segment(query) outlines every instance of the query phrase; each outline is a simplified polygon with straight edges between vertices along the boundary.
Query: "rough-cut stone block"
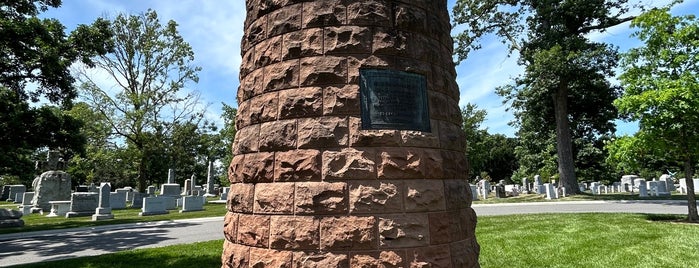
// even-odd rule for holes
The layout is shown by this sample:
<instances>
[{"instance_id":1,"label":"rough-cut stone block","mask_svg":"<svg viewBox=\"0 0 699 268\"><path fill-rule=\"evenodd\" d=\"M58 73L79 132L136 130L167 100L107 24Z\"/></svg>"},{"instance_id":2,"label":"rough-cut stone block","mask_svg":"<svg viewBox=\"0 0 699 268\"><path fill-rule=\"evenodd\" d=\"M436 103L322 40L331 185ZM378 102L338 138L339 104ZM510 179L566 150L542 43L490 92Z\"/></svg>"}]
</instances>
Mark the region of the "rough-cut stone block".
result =
<instances>
[{"instance_id":1,"label":"rough-cut stone block","mask_svg":"<svg viewBox=\"0 0 699 268\"><path fill-rule=\"evenodd\" d=\"M320 243L320 220L313 216L272 216L271 221L271 229L270 246L274 249L312 250L318 250Z\"/></svg>"},{"instance_id":2,"label":"rough-cut stone block","mask_svg":"<svg viewBox=\"0 0 699 268\"><path fill-rule=\"evenodd\" d=\"M444 178L444 174L442 165L444 160L442 154L440 150L424 149L422 152L422 163L423 173L425 178L435 179L439 179Z\"/></svg>"},{"instance_id":3,"label":"rough-cut stone block","mask_svg":"<svg viewBox=\"0 0 699 268\"><path fill-rule=\"evenodd\" d=\"M267 29L266 19L258 19L251 23L250 27L246 27L244 33L244 37L241 41L241 51L247 51L254 45L258 43L265 38L266 38L267 34L266 27Z\"/></svg>"},{"instance_id":4,"label":"rough-cut stone block","mask_svg":"<svg viewBox=\"0 0 699 268\"><path fill-rule=\"evenodd\" d=\"M240 214L239 218L238 233L237 239L240 244L251 246L269 248L270 225L270 216Z\"/></svg>"},{"instance_id":5,"label":"rough-cut stone block","mask_svg":"<svg viewBox=\"0 0 699 268\"><path fill-rule=\"evenodd\" d=\"M255 46L256 58L254 62L256 67L257 68L280 62L282 59L282 40L281 36L271 38L267 39L261 42Z\"/></svg>"},{"instance_id":6,"label":"rough-cut stone block","mask_svg":"<svg viewBox=\"0 0 699 268\"><path fill-rule=\"evenodd\" d=\"M321 174L321 154L319 150L291 150L293 151L277 152L275 158L275 165L274 172L275 181L311 181L313 180L320 181L322 177Z\"/></svg>"},{"instance_id":7,"label":"rough-cut stone block","mask_svg":"<svg viewBox=\"0 0 699 268\"><path fill-rule=\"evenodd\" d=\"M294 207L294 189L295 187L293 183L258 183L255 187L255 191L254 214L292 214Z\"/></svg>"},{"instance_id":8,"label":"rough-cut stone block","mask_svg":"<svg viewBox=\"0 0 699 268\"><path fill-rule=\"evenodd\" d=\"M263 87L265 92L274 91L285 89L289 88L298 87L299 83L299 64L298 60L288 60L282 62L270 65L264 68L264 85Z\"/></svg>"},{"instance_id":9,"label":"rough-cut stone block","mask_svg":"<svg viewBox=\"0 0 699 268\"><path fill-rule=\"evenodd\" d=\"M463 233L466 238L474 238L476 229L477 221L477 216L474 210L469 207L459 211L459 220L461 232Z\"/></svg>"},{"instance_id":10,"label":"rough-cut stone block","mask_svg":"<svg viewBox=\"0 0 699 268\"><path fill-rule=\"evenodd\" d=\"M465 234L461 230L459 220L459 215L454 211L450 211L448 212L438 212L429 214L429 224L430 242L432 245L445 244L455 241L459 241L465 239Z\"/></svg>"},{"instance_id":11,"label":"rough-cut stone block","mask_svg":"<svg viewBox=\"0 0 699 268\"><path fill-rule=\"evenodd\" d=\"M430 223L427 215L423 213L417 214L407 214L385 215L380 216L379 219L378 226L380 238L380 248L401 248L427 246L430 244Z\"/></svg>"},{"instance_id":12,"label":"rough-cut stone block","mask_svg":"<svg viewBox=\"0 0 699 268\"><path fill-rule=\"evenodd\" d=\"M268 249L254 248L250 248L250 261L249 263L250 267L280 268L292 268L292 252L286 251L280 251Z\"/></svg>"},{"instance_id":13,"label":"rough-cut stone block","mask_svg":"<svg viewBox=\"0 0 699 268\"><path fill-rule=\"evenodd\" d=\"M232 242L236 242L237 240L237 232L238 220L239 214L230 212L227 212L224 218L224 225L223 230L224 236L226 240Z\"/></svg>"},{"instance_id":14,"label":"rough-cut stone block","mask_svg":"<svg viewBox=\"0 0 699 268\"><path fill-rule=\"evenodd\" d=\"M389 32L389 29L377 29L374 34L373 39L373 45L372 50L374 54L397 55L405 55L407 52L407 46L409 38L409 34L407 32L399 31L393 31Z\"/></svg>"},{"instance_id":15,"label":"rough-cut stone block","mask_svg":"<svg viewBox=\"0 0 699 268\"><path fill-rule=\"evenodd\" d=\"M349 268L349 257L345 254L339 254L327 252L294 252L293 259L294 264L293 267L296 268L317 268L328 267L345 268Z\"/></svg>"},{"instance_id":16,"label":"rough-cut stone block","mask_svg":"<svg viewBox=\"0 0 699 268\"><path fill-rule=\"evenodd\" d=\"M405 210L408 212L433 211L441 211L445 210L444 191L444 186L442 180L409 180L405 181L406 187Z\"/></svg>"},{"instance_id":17,"label":"rough-cut stone block","mask_svg":"<svg viewBox=\"0 0 699 268\"><path fill-rule=\"evenodd\" d=\"M377 235L375 226L377 220L373 217L364 217L347 216L343 217L333 217L323 218L320 225L321 233L321 250L364 250L377 249L378 245Z\"/></svg>"},{"instance_id":18,"label":"rough-cut stone block","mask_svg":"<svg viewBox=\"0 0 699 268\"><path fill-rule=\"evenodd\" d=\"M304 12L302 24L303 28L319 27L345 24L346 20L346 7L337 1L322 0L324 1L311 1L304 4Z\"/></svg>"},{"instance_id":19,"label":"rough-cut stone block","mask_svg":"<svg viewBox=\"0 0 699 268\"><path fill-rule=\"evenodd\" d=\"M369 151L361 151L354 149L346 149L339 151L327 151L323 152L323 174L324 180L343 179L376 179L375 164L375 153L373 150Z\"/></svg>"},{"instance_id":20,"label":"rough-cut stone block","mask_svg":"<svg viewBox=\"0 0 699 268\"><path fill-rule=\"evenodd\" d=\"M366 1L356 1L348 4L348 19L347 24L354 25L363 25L386 26L391 26L389 19L390 18L389 9L385 0L368 0Z\"/></svg>"},{"instance_id":21,"label":"rough-cut stone block","mask_svg":"<svg viewBox=\"0 0 699 268\"><path fill-rule=\"evenodd\" d=\"M247 101L240 103L237 113L241 116L237 116L236 126L240 128L253 124L257 124L270 121L277 119L278 107L279 106L278 102L279 100L277 92L264 94L254 97Z\"/></svg>"},{"instance_id":22,"label":"rough-cut stone block","mask_svg":"<svg viewBox=\"0 0 699 268\"><path fill-rule=\"evenodd\" d=\"M323 94L323 115L353 115L357 116L360 114L359 91L359 85L346 85L341 87L329 86L324 87Z\"/></svg>"},{"instance_id":23,"label":"rough-cut stone block","mask_svg":"<svg viewBox=\"0 0 699 268\"><path fill-rule=\"evenodd\" d=\"M446 209L449 210L460 209L470 207L472 200L469 183L465 180L444 180Z\"/></svg>"},{"instance_id":24,"label":"rough-cut stone block","mask_svg":"<svg viewBox=\"0 0 699 268\"><path fill-rule=\"evenodd\" d=\"M233 144L233 151L234 155L256 152L259 150L259 133L260 129L259 125L252 125L238 130Z\"/></svg>"},{"instance_id":25,"label":"rough-cut stone block","mask_svg":"<svg viewBox=\"0 0 699 268\"><path fill-rule=\"evenodd\" d=\"M276 151L287 150L296 148L297 133L296 128L296 120L281 120L261 124L259 139L259 151Z\"/></svg>"},{"instance_id":26,"label":"rough-cut stone block","mask_svg":"<svg viewBox=\"0 0 699 268\"><path fill-rule=\"evenodd\" d=\"M429 104L429 110L431 118L432 118L444 121L449 121L454 118L454 112L461 113L458 109L458 105L455 100L448 96L442 93L432 91L428 92Z\"/></svg>"},{"instance_id":27,"label":"rough-cut stone block","mask_svg":"<svg viewBox=\"0 0 699 268\"><path fill-rule=\"evenodd\" d=\"M401 141L400 131L396 130L363 130L361 127L361 119L357 117L349 117L350 139L350 146L355 147L367 146L376 147L396 147L400 145Z\"/></svg>"},{"instance_id":28,"label":"rough-cut stone block","mask_svg":"<svg viewBox=\"0 0 699 268\"><path fill-rule=\"evenodd\" d=\"M244 77L241 77L241 79L237 94L238 101L243 101L247 100L256 95L260 95L263 91L264 79L265 74L264 72L264 68L260 68L253 71L249 74Z\"/></svg>"},{"instance_id":29,"label":"rough-cut stone block","mask_svg":"<svg viewBox=\"0 0 699 268\"><path fill-rule=\"evenodd\" d=\"M368 53L371 49L372 34L369 28L365 27L349 26L343 26L341 27L331 27L325 28L325 42L324 51L326 55L356 53Z\"/></svg>"},{"instance_id":30,"label":"rough-cut stone block","mask_svg":"<svg viewBox=\"0 0 699 268\"><path fill-rule=\"evenodd\" d=\"M450 253L452 261L452 267L479 267L479 263L478 258L480 251L480 247L474 238L452 243L450 246Z\"/></svg>"},{"instance_id":31,"label":"rough-cut stone block","mask_svg":"<svg viewBox=\"0 0 699 268\"><path fill-rule=\"evenodd\" d=\"M296 184L296 198L295 202L296 210L296 214L343 214L347 212L348 205L347 198L347 187L346 183L339 182L335 183L325 182L300 182Z\"/></svg>"},{"instance_id":32,"label":"rough-cut stone block","mask_svg":"<svg viewBox=\"0 0 699 268\"><path fill-rule=\"evenodd\" d=\"M407 267L405 263L406 258L404 251L377 251L375 252L366 252L356 253L352 255L351 260L351 267L371 267L394 268L400 268Z\"/></svg>"},{"instance_id":33,"label":"rough-cut stone block","mask_svg":"<svg viewBox=\"0 0 699 268\"><path fill-rule=\"evenodd\" d=\"M347 146L348 141L349 131L347 118L341 117L319 117L315 118L298 119L298 148L334 148Z\"/></svg>"},{"instance_id":34,"label":"rough-cut stone block","mask_svg":"<svg viewBox=\"0 0 699 268\"><path fill-rule=\"evenodd\" d=\"M241 171L240 171L243 182L249 183L268 182L273 182L274 153L268 152L259 153L247 154Z\"/></svg>"},{"instance_id":35,"label":"rough-cut stone block","mask_svg":"<svg viewBox=\"0 0 699 268\"><path fill-rule=\"evenodd\" d=\"M407 256L411 256L408 259L409 263L409 267L430 268L452 268L451 262L450 249L448 245L441 246L425 247L407 250Z\"/></svg>"},{"instance_id":36,"label":"rough-cut stone block","mask_svg":"<svg viewBox=\"0 0 699 268\"><path fill-rule=\"evenodd\" d=\"M402 212L403 208L403 196L402 191L404 188L402 181L392 181L388 180L378 181L373 180L371 181L353 181L349 182L350 191L349 198L351 214L374 213L395 213Z\"/></svg>"},{"instance_id":37,"label":"rough-cut stone block","mask_svg":"<svg viewBox=\"0 0 699 268\"><path fill-rule=\"evenodd\" d=\"M229 164L228 173L228 179L231 184L239 183L243 181L242 172L241 172L245 163L244 160L245 155L235 155L232 159L231 163Z\"/></svg>"},{"instance_id":38,"label":"rough-cut stone block","mask_svg":"<svg viewBox=\"0 0 699 268\"><path fill-rule=\"evenodd\" d=\"M465 154L462 152L442 150L442 154L443 164L442 163L443 169L444 177L448 179L468 179L469 168L467 163Z\"/></svg>"},{"instance_id":39,"label":"rough-cut stone block","mask_svg":"<svg viewBox=\"0 0 699 268\"><path fill-rule=\"evenodd\" d=\"M310 29L294 32L284 35L282 50L282 57L284 60L293 59L301 57L316 56L323 54L323 28L313 28Z\"/></svg>"},{"instance_id":40,"label":"rough-cut stone block","mask_svg":"<svg viewBox=\"0 0 699 268\"><path fill-rule=\"evenodd\" d=\"M255 184L250 184L237 183L235 184L231 184L229 191L227 195L227 207L228 211L232 212L247 213L252 213L253 209L254 196L254 192Z\"/></svg>"},{"instance_id":41,"label":"rough-cut stone block","mask_svg":"<svg viewBox=\"0 0 699 268\"><path fill-rule=\"evenodd\" d=\"M301 61L300 82L301 86L313 86L326 85L343 84L347 82L347 69L348 67L346 57L341 57L326 56L322 57L310 57L302 58Z\"/></svg>"},{"instance_id":42,"label":"rough-cut stone block","mask_svg":"<svg viewBox=\"0 0 699 268\"><path fill-rule=\"evenodd\" d=\"M377 174L379 179L401 179L424 178L422 167L422 150L414 148L385 148L379 153L380 161L377 165Z\"/></svg>"},{"instance_id":43,"label":"rough-cut stone block","mask_svg":"<svg viewBox=\"0 0 699 268\"><path fill-rule=\"evenodd\" d=\"M349 69L348 72L348 84L359 84L359 72L362 68L385 69L389 68L393 70L394 63L398 61L396 57L389 55L373 55L369 56L359 55L352 55L347 57Z\"/></svg>"},{"instance_id":44,"label":"rough-cut stone block","mask_svg":"<svg viewBox=\"0 0 699 268\"><path fill-rule=\"evenodd\" d=\"M320 116L322 113L322 88L316 87L307 87L305 88L292 89L281 91L279 94L280 105L279 112L280 118L284 119L288 118Z\"/></svg>"},{"instance_id":45,"label":"rough-cut stone block","mask_svg":"<svg viewBox=\"0 0 699 268\"><path fill-rule=\"evenodd\" d=\"M222 267L231 268L248 268L249 260L249 254L250 248L246 246L233 243L227 240L224 240L222 257Z\"/></svg>"},{"instance_id":46,"label":"rough-cut stone block","mask_svg":"<svg viewBox=\"0 0 699 268\"><path fill-rule=\"evenodd\" d=\"M418 8L412 2L411 5L401 4L397 4L394 8L393 14L395 18L394 20L394 24L397 28L404 29L409 29L415 32L425 33L426 31L427 14L426 14L424 9Z\"/></svg>"},{"instance_id":47,"label":"rough-cut stone block","mask_svg":"<svg viewBox=\"0 0 699 268\"><path fill-rule=\"evenodd\" d=\"M295 31L301 29L302 4L294 4L296 5L287 6L283 8L273 12L268 16L268 32L269 36L273 36L289 32Z\"/></svg>"}]
</instances>

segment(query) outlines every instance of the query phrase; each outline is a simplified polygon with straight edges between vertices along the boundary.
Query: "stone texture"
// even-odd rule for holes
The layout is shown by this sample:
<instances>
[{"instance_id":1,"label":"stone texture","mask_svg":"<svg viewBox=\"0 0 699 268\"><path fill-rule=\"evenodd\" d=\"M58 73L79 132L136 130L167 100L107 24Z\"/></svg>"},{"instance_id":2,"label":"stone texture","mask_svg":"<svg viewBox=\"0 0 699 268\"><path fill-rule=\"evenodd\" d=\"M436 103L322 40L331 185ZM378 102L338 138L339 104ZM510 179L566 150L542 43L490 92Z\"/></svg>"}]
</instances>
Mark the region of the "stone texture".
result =
<instances>
[{"instance_id":1,"label":"stone texture","mask_svg":"<svg viewBox=\"0 0 699 268\"><path fill-rule=\"evenodd\" d=\"M263 93L263 86L265 82L265 71L264 67L259 69L255 70L241 79L239 87L237 94L237 99L243 101L247 100L255 96Z\"/></svg>"},{"instance_id":2,"label":"stone texture","mask_svg":"<svg viewBox=\"0 0 699 268\"><path fill-rule=\"evenodd\" d=\"M223 250L222 257L222 267L231 268L248 268L249 260L249 254L250 248L243 245L235 244L228 240L224 240Z\"/></svg>"},{"instance_id":3,"label":"stone texture","mask_svg":"<svg viewBox=\"0 0 699 268\"><path fill-rule=\"evenodd\" d=\"M230 186L229 192L227 196L227 207L228 211L232 212L245 213L252 213L253 209L255 188L255 184L249 184L237 183Z\"/></svg>"},{"instance_id":4,"label":"stone texture","mask_svg":"<svg viewBox=\"0 0 699 268\"><path fill-rule=\"evenodd\" d=\"M445 198L446 208L449 210L466 208L471 206L472 200L469 183L465 180L444 180L445 194Z\"/></svg>"},{"instance_id":5,"label":"stone texture","mask_svg":"<svg viewBox=\"0 0 699 268\"><path fill-rule=\"evenodd\" d=\"M353 181L349 183L349 194L350 214L377 213L397 213L403 211L403 196L402 191L404 187L402 181L397 180L395 181Z\"/></svg>"},{"instance_id":6,"label":"stone texture","mask_svg":"<svg viewBox=\"0 0 699 268\"><path fill-rule=\"evenodd\" d=\"M378 227L380 238L380 248L403 248L428 246L430 243L430 232L431 222L428 221L428 216L425 214L411 214L407 215L403 214L392 215L380 216L378 222Z\"/></svg>"},{"instance_id":7,"label":"stone texture","mask_svg":"<svg viewBox=\"0 0 699 268\"><path fill-rule=\"evenodd\" d=\"M266 249L254 248L250 248L250 261L249 263L250 267L280 268L292 268L292 252L286 251L281 251Z\"/></svg>"},{"instance_id":8,"label":"stone texture","mask_svg":"<svg viewBox=\"0 0 699 268\"><path fill-rule=\"evenodd\" d=\"M326 55L332 55L354 53L367 53L371 51L371 43L373 38L372 33L369 28L353 26L344 26L340 27L331 27L325 28L324 51Z\"/></svg>"},{"instance_id":9,"label":"stone texture","mask_svg":"<svg viewBox=\"0 0 699 268\"><path fill-rule=\"evenodd\" d=\"M328 267L345 268L349 268L349 259L347 254L340 254L328 252L295 252L293 256L293 261L294 263L293 267L298 268L315 268Z\"/></svg>"},{"instance_id":10,"label":"stone texture","mask_svg":"<svg viewBox=\"0 0 699 268\"><path fill-rule=\"evenodd\" d=\"M239 172L243 182L249 183L268 182L272 182L274 173L273 174L274 160L274 153L270 152L265 152L261 153L257 153L249 154L245 155L244 161L241 168Z\"/></svg>"},{"instance_id":11,"label":"stone texture","mask_svg":"<svg viewBox=\"0 0 699 268\"><path fill-rule=\"evenodd\" d=\"M277 10L271 13L268 18L268 35L273 36L278 35L283 33L295 31L301 29L302 5L300 4L293 5L287 6L282 9Z\"/></svg>"},{"instance_id":12,"label":"stone texture","mask_svg":"<svg viewBox=\"0 0 699 268\"><path fill-rule=\"evenodd\" d=\"M321 152L318 150L293 150L289 151L276 153L275 159L274 174L275 181L303 181L320 180L321 176Z\"/></svg>"},{"instance_id":13,"label":"stone texture","mask_svg":"<svg viewBox=\"0 0 699 268\"><path fill-rule=\"evenodd\" d=\"M369 146L376 147L398 147L401 143L401 138L399 130L363 130L361 127L361 119L357 117L349 117L350 139L350 146L355 147Z\"/></svg>"},{"instance_id":14,"label":"stone texture","mask_svg":"<svg viewBox=\"0 0 699 268\"><path fill-rule=\"evenodd\" d=\"M320 227L322 235L321 238L321 250L361 250L376 249L378 246L378 242L375 225L376 221L374 217L358 217L350 216L348 217L338 217L322 218Z\"/></svg>"},{"instance_id":15,"label":"stone texture","mask_svg":"<svg viewBox=\"0 0 699 268\"><path fill-rule=\"evenodd\" d=\"M236 127L243 128L251 125L276 120L278 115L279 99L278 93L274 92L273 93L263 94L253 98L249 101L240 104L237 113L241 116L237 116Z\"/></svg>"},{"instance_id":16,"label":"stone texture","mask_svg":"<svg viewBox=\"0 0 699 268\"><path fill-rule=\"evenodd\" d=\"M461 232L458 213L452 212L438 212L429 214L429 223L430 243L433 245L444 244L465 239L465 233Z\"/></svg>"},{"instance_id":17,"label":"stone texture","mask_svg":"<svg viewBox=\"0 0 699 268\"><path fill-rule=\"evenodd\" d=\"M365 151L361 151L354 149L347 149L340 151L327 151L323 152L323 176L324 180L343 179L372 179L376 178L375 165L375 152L367 150Z\"/></svg>"},{"instance_id":18,"label":"stone texture","mask_svg":"<svg viewBox=\"0 0 699 268\"><path fill-rule=\"evenodd\" d=\"M412 249L408 249L407 256L410 256L408 260L410 264L409 267L414 268L452 268L451 261L450 250L449 246L436 246L432 247L424 247Z\"/></svg>"},{"instance_id":19,"label":"stone texture","mask_svg":"<svg viewBox=\"0 0 699 268\"><path fill-rule=\"evenodd\" d=\"M347 59L343 57L323 56L325 57L307 57L301 59L301 65L300 82L301 86L325 85L344 84L347 80Z\"/></svg>"},{"instance_id":20,"label":"stone texture","mask_svg":"<svg viewBox=\"0 0 699 268\"><path fill-rule=\"evenodd\" d=\"M300 182L296 184L296 197L295 204L296 208L295 212L297 215L306 214L342 214L346 213L348 208L347 195L347 184L339 182L334 183L326 182Z\"/></svg>"},{"instance_id":21,"label":"stone texture","mask_svg":"<svg viewBox=\"0 0 699 268\"><path fill-rule=\"evenodd\" d=\"M322 0L320 1L312 1L304 3L303 20L302 24L303 28L317 27L337 25L343 25L346 21L346 7L340 2L332 0Z\"/></svg>"},{"instance_id":22,"label":"stone texture","mask_svg":"<svg viewBox=\"0 0 699 268\"><path fill-rule=\"evenodd\" d=\"M239 214L230 212L227 212L225 216L224 217L224 221L223 230L224 236L227 241L236 242L237 240L237 230Z\"/></svg>"},{"instance_id":23,"label":"stone texture","mask_svg":"<svg viewBox=\"0 0 699 268\"><path fill-rule=\"evenodd\" d=\"M422 163L422 150L409 148L387 148L380 152L380 161L377 166L377 174L379 179L405 179L424 178L424 172Z\"/></svg>"},{"instance_id":24,"label":"stone texture","mask_svg":"<svg viewBox=\"0 0 699 268\"><path fill-rule=\"evenodd\" d=\"M262 247L266 248L269 247L270 225L270 216L242 214L239 216L237 242L244 245L256 247Z\"/></svg>"},{"instance_id":25,"label":"stone texture","mask_svg":"<svg viewBox=\"0 0 699 268\"><path fill-rule=\"evenodd\" d=\"M305 30L293 32L285 35L284 38L282 48L282 57L284 60L293 59L301 57L316 56L323 54L323 28L314 28Z\"/></svg>"},{"instance_id":26,"label":"stone texture","mask_svg":"<svg viewBox=\"0 0 699 268\"><path fill-rule=\"evenodd\" d=\"M359 94L359 87L356 85L346 85L341 87L335 86L326 86L323 90L323 115L355 115L360 113Z\"/></svg>"},{"instance_id":27,"label":"stone texture","mask_svg":"<svg viewBox=\"0 0 699 268\"><path fill-rule=\"evenodd\" d=\"M292 214L294 210L294 183L260 183L255 185L255 191L254 212L257 214Z\"/></svg>"},{"instance_id":28,"label":"stone texture","mask_svg":"<svg viewBox=\"0 0 699 268\"><path fill-rule=\"evenodd\" d=\"M247 153L256 152L259 150L259 135L260 129L259 125L251 125L253 126L244 127L240 129L236 132L236 136L235 140L233 144L233 154L238 155Z\"/></svg>"},{"instance_id":29,"label":"stone texture","mask_svg":"<svg viewBox=\"0 0 699 268\"><path fill-rule=\"evenodd\" d=\"M350 261L351 263L351 267L373 267L392 268L407 267L405 263L406 258L404 251L378 251L376 252L367 252L357 253L353 254Z\"/></svg>"},{"instance_id":30,"label":"stone texture","mask_svg":"<svg viewBox=\"0 0 699 268\"><path fill-rule=\"evenodd\" d=\"M385 0L370 0L368 1L358 1L348 4L347 13L348 20L347 23L352 25L369 26L369 25L376 26L390 26L389 8Z\"/></svg>"},{"instance_id":31,"label":"stone texture","mask_svg":"<svg viewBox=\"0 0 699 268\"><path fill-rule=\"evenodd\" d=\"M270 247L276 249L312 250L318 250L320 245L320 220L312 216L272 216L271 221L271 226Z\"/></svg>"},{"instance_id":32,"label":"stone texture","mask_svg":"<svg viewBox=\"0 0 699 268\"><path fill-rule=\"evenodd\" d=\"M296 120L285 120L281 121L276 121L264 123L260 126L260 135L259 144L260 151L281 151L296 148L297 131L296 130Z\"/></svg>"},{"instance_id":33,"label":"stone texture","mask_svg":"<svg viewBox=\"0 0 699 268\"><path fill-rule=\"evenodd\" d=\"M299 83L299 65L298 60L289 60L278 63L270 65L264 68L264 78L263 87L265 92L275 91L294 87L298 87Z\"/></svg>"},{"instance_id":34,"label":"stone texture","mask_svg":"<svg viewBox=\"0 0 699 268\"><path fill-rule=\"evenodd\" d=\"M309 87L305 88L302 88L287 90L280 92L279 95L280 104L279 113L281 119L295 118L305 116L309 117L314 116L320 116L322 113L322 88L316 87Z\"/></svg>"},{"instance_id":35,"label":"stone texture","mask_svg":"<svg viewBox=\"0 0 699 268\"><path fill-rule=\"evenodd\" d=\"M439 180L410 180L405 182L406 188L405 211L409 212L440 211L445 210L444 189L443 181Z\"/></svg>"},{"instance_id":36,"label":"stone texture","mask_svg":"<svg viewBox=\"0 0 699 268\"><path fill-rule=\"evenodd\" d=\"M281 36L271 38L267 39L259 43L255 48L255 56L254 63L257 68L280 62L282 59L282 40Z\"/></svg>"},{"instance_id":37,"label":"stone texture","mask_svg":"<svg viewBox=\"0 0 699 268\"><path fill-rule=\"evenodd\" d=\"M349 133L347 118L341 117L320 117L316 118L307 118L298 120L298 148L332 148L343 147L347 145Z\"/></svg>"}]
</instances>

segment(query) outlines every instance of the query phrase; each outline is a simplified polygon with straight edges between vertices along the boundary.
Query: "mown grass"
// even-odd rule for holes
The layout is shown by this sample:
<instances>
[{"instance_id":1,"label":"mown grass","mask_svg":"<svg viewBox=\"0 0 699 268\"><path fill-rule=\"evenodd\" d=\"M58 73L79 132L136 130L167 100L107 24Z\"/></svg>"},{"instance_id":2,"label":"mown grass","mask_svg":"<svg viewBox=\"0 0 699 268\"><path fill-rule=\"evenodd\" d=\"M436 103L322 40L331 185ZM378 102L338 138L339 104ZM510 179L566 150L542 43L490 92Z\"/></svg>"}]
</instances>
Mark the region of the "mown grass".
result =
<instances>
[{"instance_id":1,"label":"mown grass","mask_svg":"<svg viewBox=\"0 0 699 268\"><path fill-rule=\"evenodd\" d=\"M638 194L626 193L613 193L598 195L593 195L589 193L583 193L576 195L551 200L547 199L545 194L541 195L537 194L521 194L515 197L500 198L496 198L494 194L491 193L487 199L480 199L476 201L473 201L473 204L485 204L508 203L540 202L578 201L587 201L600 200L609 201L632 200L687 200L686 194L673 193L670 197L639 197Z\"/></svg>"},{"instance_id":2,"label":"mown grass","mask_svg":"<svg viewBox=\"0 0 699 268\"><path fill-rule=\"evenodd\" d=\"M481 247L480 263L482 267L654 267L678 268L699 267L699 225L679 223L683 216L677 215L661 215L594 213L582 214L537 214L479 217L476 234ZM190 267L220 267L221 240L191 244L165 247L156 249L141 249L97 256L26 265L17 267Z\"/></svg>"},{"instance_id":3,"label":"mown grass","mask_svg":"<svg viewBox=\"0 0 699 268\"><path fill-rule=\"evenodd\" d=\"M170 210L168 214L145 216L139 216L141 209L136 208L118 209L112 210L112 214L114 215L114 219L98 221L92 221L91 216L71 218L59 217L46 217L46 215L34 214L25 215L21 218L25 223L24 227L4 228L0 229L0 234L60 229L82 227L89 227L105 225L157 221L183 219L208 217L223 216L226 214L225 204L216 204L208 203L204 205L204 210L184 213L179 213L179 210Z\"/></svg>"}]
</instances>

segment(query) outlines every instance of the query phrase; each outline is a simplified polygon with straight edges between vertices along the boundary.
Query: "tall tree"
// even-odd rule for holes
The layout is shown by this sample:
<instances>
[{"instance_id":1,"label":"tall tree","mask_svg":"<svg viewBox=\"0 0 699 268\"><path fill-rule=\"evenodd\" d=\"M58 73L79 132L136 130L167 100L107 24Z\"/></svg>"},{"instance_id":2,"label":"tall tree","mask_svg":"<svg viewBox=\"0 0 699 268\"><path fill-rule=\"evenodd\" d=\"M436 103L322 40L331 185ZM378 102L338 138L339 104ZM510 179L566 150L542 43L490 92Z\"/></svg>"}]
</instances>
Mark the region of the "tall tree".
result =
<instances>
[{"instance_id":1,"label":"tall tree","mask_svg":"<svg viewBox=\"0 0 699 268\"><path fill-rule=\"evenodd\" d=\"M233 158L232 147L233 143L236 133L236 119L237 109L222 102L222 117L224 124L223 128L219 131L220 141L219 147L225 150L224 156L221 160L221 165L226 168L218 174L221 174L219 180L222 184L229 185L228 174L228 168Z\"/></svg>"},{"instance_id":2,"label":"tall tree","mask_svg":"<svg viewBox=\"0 0 699 268\"><path fill-rule=\"evenodd\" d=\"M89 66L93 65L90 57L108 52L111 48L109 41L111 34L106 21L97 19L92 25L80 25L68 35L64 31L64 27L57 19L40 19L36 16L50 8L58 8L61 4L61 0L15 0L11 1L0 1L0 130L0 152L0 175L11 175L31 182L33 172L32 153L41 148L47 147L60 148L70 153L82 151L84 139L79 132L80 123L61 110L69 107L76 94L73 84L74 80L69 71L70 65L77 62ZM43 98L55 105L60 105L61 109L47 106L35 107L30 104Z\"/></svg>"},{"instance_id":3,"label":"tall tree","mask_svg":"<svg viewBox=\"0 0 699 268\"><path fill-rule=\"evenodd\" d=\"M638 29L633 35L640 39L645 45L631 50L624 56L622 63L624 71L620 78L625 91L622 97L615 101L616 106L633 120L639 120L639 134L635 136L646 146L664 151L668 151L682 163L687 180L688 216L690 221L699 222L693 180L694 168L699 158L699 42L699 22L694 15L680 16L672 16L669 12L669 7L650 10L632 21L632 27Z\"/></svg>"},{"instance_id":4,"label":"tall tree","mask_svg":"<svg viewBox=\"0 0 699 268\"><path fill-rule=\"evenodd\" d=\"M608 45L590 41L586 36L591 32L600 31L632 19L632 17L625 17L630 5L627 0L515 0L511 1L493 0L458 0L453 11L455 25L466 24L465 30L456 36L457 47L455 51L459 60L465 59L470 51L480 48L480 39L486 34L495 34L514 51L519 52L519 64L525 66L525 72L515 80L513 85L503 87L498 92L512 102L516 117L522 125L520 131L532 131L540 137L546 137L555 132L558 169L561 184L571 193L578 193L578 189L574 158L574 135L589 136L605 134L614 130L611 120L616 117L616 112L611 103L616 96L616 90L607 80L613 73L617 60L616 49Z\"/></svg>"},{"instance_id":5,"label":"tall tree","mask_svg":"<svg viewBox=\"0 0 699 268\"><path fill-rule=\"evenodd\" d=\"M133 151L136 157L135 161L138 171L138 187L141 192L145 190L148 173L148 158L154 158L151 137L161 137L170 132L176 123L190 122L198 125L203 119L203 109L198 108L198 95L193 91L184 90L189 83L198 81L197 74L200 68L192 65L194 55L191 46L178 34L177 25L173 20L162 26L155 11L149 9L145 14L127 16L123 14L118 15L110 24L113 33L114 52L95 58L95 65L109 77L109 81L98 81L96 77L84 71L80 76L87 101L106 119L115 135L123 139Z\"/></svg>"}]
</instances>

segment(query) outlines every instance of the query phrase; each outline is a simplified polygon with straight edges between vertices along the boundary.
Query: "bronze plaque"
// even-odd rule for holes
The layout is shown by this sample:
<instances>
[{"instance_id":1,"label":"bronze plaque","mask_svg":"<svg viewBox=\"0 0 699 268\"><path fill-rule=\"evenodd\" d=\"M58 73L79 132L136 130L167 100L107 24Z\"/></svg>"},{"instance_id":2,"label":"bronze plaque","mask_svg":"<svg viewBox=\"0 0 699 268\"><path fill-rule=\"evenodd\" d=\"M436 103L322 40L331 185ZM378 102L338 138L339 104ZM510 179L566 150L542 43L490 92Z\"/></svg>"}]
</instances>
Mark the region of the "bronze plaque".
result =
<instances>
[{"instance_id":1,"label":"bronze plaque","mask_svg":"<svg viewBox=\"0 0 699 268\"><path fill-rule=\"evenodd\" d=\"M414 130L426 132L431 132L428 108L425 77L418 74L392 70L372 69L361 69L360 74L360 93L362 130L376 129Z\"/></svg>"}]
</instances>

